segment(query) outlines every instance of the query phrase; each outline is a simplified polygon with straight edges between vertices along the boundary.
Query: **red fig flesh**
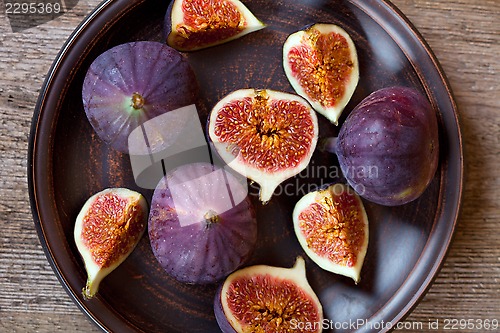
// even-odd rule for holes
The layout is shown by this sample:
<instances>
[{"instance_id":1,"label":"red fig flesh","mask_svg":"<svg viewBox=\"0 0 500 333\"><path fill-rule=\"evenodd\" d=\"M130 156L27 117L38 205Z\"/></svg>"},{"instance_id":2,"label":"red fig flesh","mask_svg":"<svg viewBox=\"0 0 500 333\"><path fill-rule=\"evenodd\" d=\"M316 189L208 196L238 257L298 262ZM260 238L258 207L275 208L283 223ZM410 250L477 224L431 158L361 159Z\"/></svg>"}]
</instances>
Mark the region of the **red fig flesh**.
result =
<instances>
[{"instance_id":1,"label":"red fig flesh","mask_svg":"<svg viewBox=\"0 0 500 333\"><path fill-rule=\"evenodd\" d=\"M134 249L145 231L147 223L147 202L141 194L124 188L113 188L104 190L94 195L87 200L77 217L74 230L74 237L78 250L83 258L88 276L86 286L83 290L84 297L90 299L97 293L101 280L110 273L124 261Z\"/></svg>"},{"instance_id":2,"label":"red fig flesh","mask_svg":"<svg viewBox=\"0 0 500 333\"><path fill-rule=\"evenodd\" d=\"M368 242L368 219L362 202L354 190L343 184L334 184L326 189L308 193L297 202L293 214L294 227L296 235L302 247L308 256L323 269L352 278L357 283L360 279L360 273L367 250Z\"/></svg>"},{"instance_id":3,"label":"red fig flesh","mask_svg":"<svg viewBox=\"0 0 500 333\"><path fill-rule=\"evenodd\" d=\"M228 277L216 295L214 302L214 309L217 321L223 333L235 333L259 332L272 333L299 332L322 332L323 311L319 300L307 281L304 261L300 256L292 269L262 265L248 267L235 272Z\"/></svg>"},{"instance_id":4,"label":"red fig flesh","mask_svg":"<svg viewBox=\"0 0 500 333\"><path fill-rule=\"evenodd\" d=\"M174 0L171 4L167 12L165 22L167 32L167 44L176 49L182 51L192 51L224 43L238 38L250 33L264 28L266 26L255 17L249 9L240 0L212 0L208 2L200 0Z\"/></svg>"},{"instance_id":5,"label":"red fig flesh","mask_svg":"<svg viewBox=\"0 0 500 333\"><path fill-rule=\"evenodd\" d=\"M299 96L271 90L242 89L229 94L216 104L211 113L209 120L209 136L222 159L232 168L239 173L256 182L260 185L260 201L265 202L269 201L276 187L285 180L296 175L308 165L317 143L318 131L317 119L314 111L304 99Z\"/></svg>"},{"instance_id":6,"label":"red fig flesh","mask_svg":"<svg viewBox=\"0 0 500 333\"><path fill-rule=\"evenodd\" d=\"M334 24L315 24L303 30L291 34L284 43L283 49L284 69L290 83L297 93L307 99L316 111L323 115L333 123L337 125L341 113L353 94L359 80L359 67L356 49L352 40L346 31Z\"/></svg>"}]
</instances>

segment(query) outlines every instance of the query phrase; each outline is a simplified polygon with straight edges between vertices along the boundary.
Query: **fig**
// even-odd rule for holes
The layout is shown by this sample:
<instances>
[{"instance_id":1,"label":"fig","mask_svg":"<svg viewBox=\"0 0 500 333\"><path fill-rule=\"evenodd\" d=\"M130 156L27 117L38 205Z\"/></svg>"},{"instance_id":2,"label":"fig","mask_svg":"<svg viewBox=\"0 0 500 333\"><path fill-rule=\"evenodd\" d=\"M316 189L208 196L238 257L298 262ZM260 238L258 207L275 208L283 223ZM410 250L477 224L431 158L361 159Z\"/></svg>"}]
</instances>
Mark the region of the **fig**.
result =
<instances>
[{"instance_id":1,"label":"fig","mask_svg":"<svg viewBox=\"0 0 500 333\"><path fill-rule=\"evenodd\" d=\"M167 37L167 44L180 51L193 51L221 44L238 38L250 33L264 28L265 24L258 20L248 8L243 3L238 0L213 0L209 1L195 0L173 0L170 5L165 16L165 29Z\"/></svg>"},{"instance_id":2,"label":"fig","mask_svg":"<svg viewBox=\"0 0 500 333\"><path fill-rule=\"evenodd\" d=\"M224 169L207 163L191 163L179 167L168 173L159 183L153 194L148 224L149 237L153 253L160 264L168 274L181 282L195 284L206 284L215 282L225 277L244 263L250 256L257 240L257 227L254 209L247 195L246 178L239 179Z\"/></svg>"},{"instance_id":3,"label":"fig","mask_svg":"<svg viewBox=\"0 0 500 333\"><path fill-rule=\"evenodd\" d=\"M128 142L129 134L136 128L148 120L165 113L194 103L198 88L194 73L185 57L173 48L158 42L140 41L118 45L99 55L89 67L84 80L82 92L83 105L87 117L95 131L104 142L120 152L128 153Z\"/></svg>"},{"instance_id":4,"label":"fig","mask_svg":"<svg viewBox=\"0 0 500 333\"><path fill-rule=\"evenodd\" d=\"M250 266L239 270L230 275L219 289L214 299L214 312L219 326L224 333L234 333L259 332L274 333L297 332L322 332L323 311L320 301L306 279L305 263L303 258L298 257L295 264L292 268L286 268L263 265Z\"/></svg>"},{"instance_id":5,"label":"fig","mask_svg":"<svg viewBox=\"0 0 500 333\"><path fill-rule=\"evenodd\" d=\"M259 199L265 203L269 201L278 185L285 180L297 174L307 167L316 146L318 134L318 125L315 113L306 100L299 96L274 90L242 89L231 93L217 103L210 114L208 128L209 136L222 159L228 165L239 173L254 181L260 185Z\"/></svg>"},{"instance_id":6,"label":"fig","mask_svg":"<svg viewBox=\"0 0 500 333\"><path fill-rule=\"evenodd\" d=\"M359 80L359 70L358 59L355 45L347 32L340 27L333 24L316 23L292 34L288 37L283 46L283 61L285 73L290 83L297 93L307 99L316 111L323 115L330 121L336 125L343 110L353 95Z\"/></svg>"},{"instance_id":7,"label":"fig","mask_svg":"<svg viewBox=\"0 0 500 333\"><path fill-rule=\"evenodd\" d=\"M341 127L337 140L331 142L328 150L336 152L341 169L348 182L360 195L368 200L382 205L391 206L401 205L412 201L420 197L432 180L437 170L439 145L437 115L427 99L413 88L403 87L388 87L374 92L364 99L351 113Z\"/></svg>"},{"instance_id":8,"label":"fig","mask_svg":"<svg viewBox=\"0 0 500 333\"><path fill-rule=\"evenodd\" d=\"M84 299L91 299L98 291L100 282L126 259L135 248L145 231L147 224L147 202L140 193L124 188L108 188L90 197L83 206L76 219L74 230L74 237L77 248L84 262L88 277L86 284L82 291Z\"/></svg>"},{"instance_id":9,"label":"fig","mask_svg":"<svg viewBox=\"0 0 500 333\"><path fill-rule=\"evenodd\" d=\"M294 230L300 244L308 256L319 266L325 270L352 278L357 284L360 280L360 273L367 250L369 234L368 219L362 201L354 191L346 185L338 183L326 188L306 194L296 204L293 213Z\"/></svg>"}]
</instances>

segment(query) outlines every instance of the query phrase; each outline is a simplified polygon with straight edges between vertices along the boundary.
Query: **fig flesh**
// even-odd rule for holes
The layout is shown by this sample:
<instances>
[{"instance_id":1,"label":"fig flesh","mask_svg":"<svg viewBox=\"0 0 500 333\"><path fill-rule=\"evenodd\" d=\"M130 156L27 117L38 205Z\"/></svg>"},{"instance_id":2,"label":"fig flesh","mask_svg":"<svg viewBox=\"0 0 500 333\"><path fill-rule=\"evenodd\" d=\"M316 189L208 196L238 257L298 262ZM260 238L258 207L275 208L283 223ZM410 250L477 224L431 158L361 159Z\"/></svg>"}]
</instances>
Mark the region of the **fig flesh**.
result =
<instances>
[{"instance_id":1,"label":"fig flesh","mask_svg":"<svg viewBox=\"0 0 500 333\"><path fill-rule=\"evenodd\" d=\"M226 170L207 163L193 163L181 166L168 173L159 183L153 194L149 218L149 237L153 253L160 264L168 274L181 282L203 284L212 283L225 277L245 262L251 254L257 239L257 224L252 204L247 196L246 178L239 179Z\"/></svg>"},{"instance_id":2,"label":"fig flesh","mask_svg":"<svg viewBox=\"0 0 500 333\"><path fill-rule=\"evenodd\" d=\"M412 201L421 196L432 180L437 170L439 143L437 118L435 112L426 98L413 88L401 87L391 87L382 89L372 93L359 104L350 114L340 129L339 135L333 147L344 175L348 182L362 197L379 204L389 206L401 205Z\"/></svg>"},{"instance_id":3,"label":"fig flesh","mask_svg":"<svg viewBox=\"0 0 500 333\"><path fill-rule=\"evenodd\" d=\"M86 201L76 219L74 230L74 237L77 248L84 262L88 277L86 285L82 291L84 298L90 299L97 293L100 282L126 259L134 249L141 238L147 226L147 202L140 193L124 188L110 188L95 194Z\"/></svg>"},{"instance_id":4,"label":"fig flesh","mask_svg":"<svg viewBox=\"0 0 500 333\"><path fill-rule=\"evenodd\" d=\"M362 202L356 193L346 185L338 183L330 186L325 189L308 193L297 202L293 212L294 229L299 242L306 253L312 260L322 268L328 271L350 277L357 283L360 281L360 273L367 250L369 234L368 219Z\"/></svg>"},{"instance_id":5,"label":"fig flesh","mask_svg":"<svg viewBox=\"0 0 500 333\"><path fill-rule=\"evenodd\" d=\"M298 257L294 267L286 268L263 265L252 266L236 271L227 278L217 293L214 302L214 312L219 326L224 333L238 333L257 332L274 333L297 332L322 332L323 310L318 298L309 284L306 277L305 263L303 258Z\"/></svg>"},{"instance_id":6,"label":"fig flesh","mask_svg":"<svg viewBox=\"0 0 500 333\"><path fill-rule=\"evenodd\" d=\"M193 72L186 58L177 51L170 47L161 43L148 41L140 41L118 45L104 52L95 59L89 68L84 80L82 94L84 108L86 115L95 131L104 142L120 152L128 153L128 141L130 133L136 128L145 122L169 111L193 104L196 100L198 86Z\"/></svg>"},{"instance_id":7,"label":"fig flesh","mask_svg":"<svg viewBox=\"0 0 500 333\"><path fill-rule=\"evenodd\" d=\"M307 99L316 111L323 115L334 124L338 126L338 120L343 110L351 98L359 81L359 70L358 59L355 45L347 32L340 27L333 24L318 23L290 35L285 42L283 48L283 62L286 75L290 83L297 93Z\"/></svg>"},{"instance_id":8,"label":"fig flesh","mask_svg":"<svg viewBox=\"0 0 500 333\"><path fill-rule=\"evenodd\" d=\"M196 0L173 0L170 5L165 18L165 29L167 33L167 44L180 51L193 51L221 44L241 37L252 32L265 28L265 24L258 20L248 8L240 0L212 0L208 1Z\"/></svg>"},{"instance_id":9,"label":"fig flesh","mask_svg":"<svg viewBox=\"0 0 500 333\"><path fill-rule=\"evenodd\" d=\"M315 113L306 100L299 96L273 90L241 89L231 93L216 104L210 114L208 128L209 136L222 159L232 168L242 175L254 181L260 185L259 197L262 202L268 202L277 186L285 180L297 174L307 167L316 146L318 134L318 125Z\"/></svg>"}]
</instances>

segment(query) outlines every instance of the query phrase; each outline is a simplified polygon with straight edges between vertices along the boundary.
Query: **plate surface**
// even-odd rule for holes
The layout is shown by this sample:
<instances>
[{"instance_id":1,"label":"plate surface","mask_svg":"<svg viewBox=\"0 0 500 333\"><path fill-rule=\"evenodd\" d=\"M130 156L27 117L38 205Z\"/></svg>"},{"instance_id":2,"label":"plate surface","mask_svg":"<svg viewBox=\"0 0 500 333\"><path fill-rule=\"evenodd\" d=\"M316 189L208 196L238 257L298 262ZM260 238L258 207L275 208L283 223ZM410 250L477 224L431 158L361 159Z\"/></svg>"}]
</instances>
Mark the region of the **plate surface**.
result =
<instances>
[{"instance_id":1,"label":"plate surface","mask_svg":"<svg viewBox=\"0 0 500 333\"><path fill-rule=\"evenodd\" d=\"M409 204L392 208L384 207L364 201L370 222L370 241L360 283L356 285L349 279L323 271L310 260L306 260L309 281L321 300L331 332L351 331L349 323L362 319L367 321L355 325L358 332L386 331L411 310L429 287L444 259L454 231L461 199L463 170L462 147L456 107L444 74L426 43L401 13L388 2L379 0L327 1L316 0L284 1L246 0L245 4L269 27L232 42L188 55L201 87L201 94L197 105L202 123L216 102L231 91L244 87L267 88L292 92L281 65L281 46L289 34L313 22L328 22L340 25L350 34L356 45L360 63L360 82L340 121L344 120L351 109L373 90L394 85L413 86L426 95L438 112L440 125L440 165L434 180L421 198ZM83 78L92 61L105 50L122 43L139 40L161 40L163 18L168 1L150 0L146 1L104 1L76 30L60 52L47 77L37 104L31 132L28 170L30 195L36 228L48 259L62 284L79 307L102 329L117 332L219 332L211 307L217 285L201 286L184 285L168 277L154 259L146 234L128 259L102 282L98 296L91 301L84 301L80 292L86 281L86 273L72 236L75 219L86 198L107 187L126 187L140 191L150 200L152 191L140 189L135 185L128 156L116 152L104 145L93 131L84 113L81 98ZM297 255L304 255L293 233L291 214L296 201L313 186L333 182L339 177L335 155L316 152L308 169L279 188L269 204L263 207L256 198L257 188L249 187L259 222L259 243L249 265L256 263L291 267ZM335 136L339 129L329 123L320 115L320 137Z\"/></svg>"}]
</instances>

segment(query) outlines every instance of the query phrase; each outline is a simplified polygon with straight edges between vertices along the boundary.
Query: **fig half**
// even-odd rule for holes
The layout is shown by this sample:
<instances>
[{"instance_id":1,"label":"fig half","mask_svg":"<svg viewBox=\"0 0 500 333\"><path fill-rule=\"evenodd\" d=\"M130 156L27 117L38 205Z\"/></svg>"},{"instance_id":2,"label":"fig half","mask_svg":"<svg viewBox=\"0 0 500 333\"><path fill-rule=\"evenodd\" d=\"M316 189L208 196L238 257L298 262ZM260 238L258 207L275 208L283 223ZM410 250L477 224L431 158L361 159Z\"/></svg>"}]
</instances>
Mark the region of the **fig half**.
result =
<instances>
[{"instance_id":1,"label":"fig half","mask_svg":"<svg viewBox=\"0 0 500 333\"><path fill-rule=\"evenodd\" d=\"M152 251L160 264L168 274L181 282L203 284L212 283L225 277L244 263L250 256L257 240L257 223L253 207L247 195L246 179L242 177L238 178L226 170L207 163L194 163L181 166L168 173L159 183L153 194L149 219L149 235Z\"/></svg>"},{"instance_id":2,"label":"fig half","mask_svg":"<svg viewBox=\"0 0 500 333\"><path fill-rule=\"evenodd\" d=\"M303 249L310 258L323 269L352 278L356 283L360 281L360 273L367 250L369 234L368 219L362 202L356 193L349 187L340 183L332 185L325 189L308 193L297 202L293 212L294 231Z\"/></svg>"},{"instance_id":3,"label":"fig half","mask_svg":"<svg viewBox=\"0 0 500 333\"><path fill-rule=\"evenodd\" d=\"M240 0L212 0L208 1L198 0L173 0L167 11L165 19L165 29L167 33L167 44L180 51L193 51L221 44L238 38L250 33L264 28L265 24L258 20L248 8Z\"/></svg>"},{"instance_id":4,"label":"fig half","mask_svg":"<svg viewBox=\"0 0 500 333\"><path fill-rule=\"evenodd\" d=\"M140 41L118 45L104 52L95 59L88 70L84 80L82 94L84 110L89 121L97 134L104 142L120 152L129 153L128 141L130 133L147 121L165 113L195 103L198 87L194 74L186 58L173 48L161 43L149 41Z\"/></svg>"},{"instance_id":5,"label":"fig half","mask_svg":"<svg viewBox=\"0 0 500 333\"><path fill-rule=\"evenodd\" d=\"M210 114L208 130L209 136L222 160L239 173L256 182L260 185L259 197L262 202L268 202L277 186L285 180L297 174L307 167L316 146L318 135L318 129L317 118L314 111L307 102L300 96L272 90L242 89L231 93L217 103Z\"/></svg>"},{"instance_id":6,"label":"fig half","mask_svg":"<svg viewBox=\"0 0 500 333\"><path fill-rule=\"evenodd\" d=\"M338 126L338 120L344 108L352 97L359 80L359 70L358 59L355 45L347 32L340 27L333 24L318 23L290 35L285 42L283 48L283 62L286 75L290 83L297 93L307 99L316 111L323 115L334 124Z\"/></svg>"},{"instance_id":7,"label":"fig half","mask_svg":"<svg viewBox=\"0 0 500 333\"><path fill-rule=\"evenodd\" d=\"M135 248L145 231L147 223L147 204L145 199L140 193L124 188L110 188L95 194L86 201L76 219L74 230L74 237L77 248L84 262L88 277L86 285L82 291L84 298L90 299L97 293L101 280L109 274L123 262Z\"/></svg>"},{"instance_id":8,"label":"fig half","mask_svg":"<svg viewBox=\"0 0 500 333\"><path fill-rule=\"evenodd\" d=\"M252 266L236 271L228 277L217 293L214 302L214 310L217 322L223 333L236 333L259 332L272 333L299 332L322 332L323 311L320 301L306 279L305 263L303 258L298 257L293 268L286 268L263 265Z\"/></svg>"}]
</instances>

